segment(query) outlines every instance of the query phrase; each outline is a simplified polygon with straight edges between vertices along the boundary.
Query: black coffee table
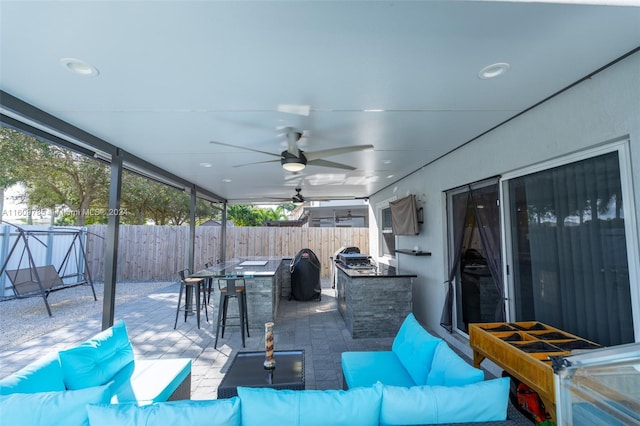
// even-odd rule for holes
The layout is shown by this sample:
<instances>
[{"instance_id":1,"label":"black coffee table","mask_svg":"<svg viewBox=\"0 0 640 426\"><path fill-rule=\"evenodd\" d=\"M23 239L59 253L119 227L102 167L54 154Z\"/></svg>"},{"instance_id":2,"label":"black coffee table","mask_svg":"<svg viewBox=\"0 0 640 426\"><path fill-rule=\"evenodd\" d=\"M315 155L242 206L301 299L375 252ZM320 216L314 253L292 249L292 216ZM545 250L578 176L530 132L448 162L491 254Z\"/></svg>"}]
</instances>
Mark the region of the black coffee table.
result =
<instances>
[{"instance_id":1,"label":"black coffee table","mask_svg":"<svg viewBox=\"0 0 640 426\"><path fill-rule=\"evenodd\" d=\"M237 387L266 387L276 389L305 390L304 365L304 350L291 350L289 351L275 351L276 369L269 371L263 367L265 356L265 351L251 352L238 352L218 388L217 393L219 399L237 396Z\"/></svg>"}]
</instances>

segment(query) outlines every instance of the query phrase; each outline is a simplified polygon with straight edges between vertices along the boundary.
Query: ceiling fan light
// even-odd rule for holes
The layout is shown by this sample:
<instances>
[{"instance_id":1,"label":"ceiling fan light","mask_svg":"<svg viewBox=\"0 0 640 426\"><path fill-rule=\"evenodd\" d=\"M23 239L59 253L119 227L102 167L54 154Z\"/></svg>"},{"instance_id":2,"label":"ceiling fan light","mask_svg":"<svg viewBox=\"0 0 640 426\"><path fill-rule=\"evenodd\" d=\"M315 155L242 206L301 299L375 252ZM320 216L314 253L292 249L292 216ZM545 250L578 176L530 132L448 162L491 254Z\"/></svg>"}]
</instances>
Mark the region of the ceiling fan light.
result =
<instances>
[{"instance_id":1,"label":"ceiling fan light","mask_svg":"<svg viewBox=\"0 0 640 426\"><path fill-rule=\"evenodd\" d=\"M283 151L281 155L281 164L284 169L290 172L299 172L303 170L306 166L307 160L301 150L298 157L294 156L287 151Z\"/></svg>"},{"instance_id":2,"label":"ceiling fan light","mask_svg":"<svg viewBox=\"0 0 640 426\"><path fill-rule=\"evenodd\" d=\"M282 167L286 170L290 172L298 172L303 170L306 166L304 163L300 162L296 159L286 159L288 160L283 160L282 165Z\"/></svg>"}]
</instances>

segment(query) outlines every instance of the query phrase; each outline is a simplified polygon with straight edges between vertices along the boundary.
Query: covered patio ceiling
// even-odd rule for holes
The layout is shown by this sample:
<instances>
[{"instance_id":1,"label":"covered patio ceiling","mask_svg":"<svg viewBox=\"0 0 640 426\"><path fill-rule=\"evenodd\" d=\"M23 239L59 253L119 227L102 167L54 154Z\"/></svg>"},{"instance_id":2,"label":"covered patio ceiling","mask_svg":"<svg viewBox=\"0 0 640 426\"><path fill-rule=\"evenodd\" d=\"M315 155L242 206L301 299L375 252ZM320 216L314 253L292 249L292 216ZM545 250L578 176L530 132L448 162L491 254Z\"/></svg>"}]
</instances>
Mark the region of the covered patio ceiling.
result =
<instances>
[{"instance_id":1,"label":"covered patio ceiling","mask_svg":"<svg viewBox=\"0 0 640 426\"><path fill-rule=\"evenodd\" d=\"M368 197L626 55L640 46L640 9L634 1L618 1L616 6L541 2L473 1L24 1L0 1L0 99L3 124L26 123L39 128L56 122L58 138L71 140L102 159L110 159L112 146L121 148L132 165L154 172L169 172L177 187L194 187L232 203L290 200L298 186L306 199ZM297 174L283 170L279 154L288 149L287 128L302 133L297 145L309 159L307 167ZM332 151L317 158L348 166L313 164L314 152L372 144L372 149L350 152ZM479 75L482 68L501 63L506 73L495 78ZM498 65L488 73L500 73Z\"/></svg>"}]
</instances>

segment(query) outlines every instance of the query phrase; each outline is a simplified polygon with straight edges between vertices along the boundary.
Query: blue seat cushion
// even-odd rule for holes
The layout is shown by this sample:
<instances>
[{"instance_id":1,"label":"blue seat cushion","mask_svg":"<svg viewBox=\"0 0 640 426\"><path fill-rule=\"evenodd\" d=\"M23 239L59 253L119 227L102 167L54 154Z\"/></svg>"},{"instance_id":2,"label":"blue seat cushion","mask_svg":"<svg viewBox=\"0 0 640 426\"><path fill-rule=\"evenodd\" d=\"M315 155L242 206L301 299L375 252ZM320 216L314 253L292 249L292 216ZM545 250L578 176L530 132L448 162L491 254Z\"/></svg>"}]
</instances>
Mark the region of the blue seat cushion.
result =
<instances>
[{"instance_id":1,"label":"blue seat cushion","mask_svg":"<svg viewBox=\"0 0 640 426\"><path fill-rule=\"evenodd\" d=\"M89 426L89 421L86 406L92 403L109 403L110 394L108 386L86 388L81 390L29 393L17 393L0 396L0 424L8 426L45 426L54 425L77 426Z\"/></svg>"},{"instance_id":2,"label":"blue seat cushion","mask_svg":"<svg viewBox=\"0 0 640 426\"><path fill-rule=\"evenodd\" d=\"M416 385L409 373L403 366L394 352L388 351L377 351L375 352L344 352L341 356L342 367L345 383L348 388L363 387L368 387L380 382L385 385L406 386L411 386Z\"/></svg>"},{"instance_id":3,"label":"blue seat cushion","mask_svg":"<svg viewBox=\"0 0 640 426\"><path fill-rule=\"evenodd\" d=\"M26 366L15 373L8 376L0 380L0 395L16 393L32 393L41 392L62 391L66 390L63 379L63 375L57 353L52 353Z\"/></svg>"},{"instance_id":4,"label":"blue seat cushion","mask_svg":"<svg viewBox=\"0 0 640 426\"><path fill-rule=\"evenodd\" d=\"M87 410L91 426L112 426L116 425L139 426L173 426L178 425L201 426L241 426L240 400L236 397L227 399L220 400L186 401L174 401L150 404L141 407L135 404L124 404L108 405L104 404L88 405Z\"/></svg>"},{"instance_id":5,"label":"blue seat cushion","mask_svg":"<svg viewBox=\"0 0 640 426\"><path fill-rule=\"evenodd\" d=\"M241 414L243 426L325 426L329 425L360 426L378 426L382 391L380 384L372 387L351 389L346 391L340 390L306 390L302 391L286 390L276 390L268 388L254 388L238 387L238 395L241 401Z\"/></svg>"},{"instance_id":6,"label":"blue seat cushion","mask_svg":"<svg viewBox=\"0 0 640 426\"><path fill-rule=\"evenodd\" d=\"M121 369L134 360L133 348L130 343L124 322L119 321L111 327L99 333L89 340L76 347L65 350L59 352L60 361L66 388L72 390L103 385L109 382Z\"/></svg>"},{"instance_id":7,"label":"blue seat cushion","mask_svg":"<svg viewBox=\"0 0 640 426\"><path fill-rule=\"evenodd\" d=\"M448 386L460 386L472 383L480 382L484 380L484 372L472 366L464 360L451 349L445 341L441 341L437 346L431 367L425 384L431 385Z\"/></svg>"},{"instance_id":8,"label":"blue seat cushion","mask_svg":"<svg viewBox=\"0 0 640 426\"><path fill-rule=\"evenodd\" d=\"M397 356L401 363L411 376L415 384L420 385L427 383L427 376L430 370L435 351L438 344L443 339L429 334L416 319L413 314L409 314L405 319L396 336L393 343L392 350Z\"/></svg>"},{"instance_id":9,"label":"blue seat cushion","mask_svg":"<svg viewBox=\"0 0 640 426\"><path fill-rule=\"evenodd\" d=\"M510 378L501 378L462 386L426 386L402 387L384 386L380 416L380 425L385 426L435 424L501 421L506 420Z\"/></svg>"},{"instance_id":10,"label":"blue seat cushion","mask_svg":"<svg viewBox=\"0 0 640 426\"><path fill-rule=\"evenodd\" d=\"M116 375L110 385L113 396L111 402L115 404L120 403L134 402L141 406L153 403L166 401L182 382L191 372L191 360L184 358L175 359L145 360L137 360L129 364Z\"/></svg>"}]
</instances>

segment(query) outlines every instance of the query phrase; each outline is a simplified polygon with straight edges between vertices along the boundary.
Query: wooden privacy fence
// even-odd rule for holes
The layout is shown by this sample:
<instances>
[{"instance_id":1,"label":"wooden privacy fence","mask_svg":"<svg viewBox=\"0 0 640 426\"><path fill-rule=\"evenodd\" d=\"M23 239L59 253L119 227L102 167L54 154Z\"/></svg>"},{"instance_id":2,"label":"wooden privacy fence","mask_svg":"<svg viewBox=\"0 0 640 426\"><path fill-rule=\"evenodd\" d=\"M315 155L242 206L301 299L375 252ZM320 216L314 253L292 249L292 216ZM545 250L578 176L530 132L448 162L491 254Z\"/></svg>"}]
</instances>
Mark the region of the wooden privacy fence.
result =
<instances>
[{"instance_id":1,"label":"wooden privacy fence","mask_svg":"<svg viewBox=\"0 0 640 426\"><path fill-rule=\"evenodd\" d=\"M240 257L263 256L278 258L293 258L302 248L309 248L317 255L322 264L321 274L324 279L330 276L331 262L330 258L342 246L358 246L362 253L369 253L369 228L327 228L227 227L226 260ZM188 266L188 254L189 228L185 226L146 226L122 225L119 232L118 261L117 279L124 281L142 281L173 280L177 278L177 271ZM203 226L196 227L195 248L195 269L202 268L206 262L220 260L220 227ZM88 227L87 247L87 261L93 278L98 281L104 280L104 263L107 225L93 225Z\"/></svg>"}]
</instances>

